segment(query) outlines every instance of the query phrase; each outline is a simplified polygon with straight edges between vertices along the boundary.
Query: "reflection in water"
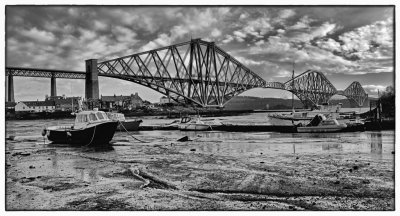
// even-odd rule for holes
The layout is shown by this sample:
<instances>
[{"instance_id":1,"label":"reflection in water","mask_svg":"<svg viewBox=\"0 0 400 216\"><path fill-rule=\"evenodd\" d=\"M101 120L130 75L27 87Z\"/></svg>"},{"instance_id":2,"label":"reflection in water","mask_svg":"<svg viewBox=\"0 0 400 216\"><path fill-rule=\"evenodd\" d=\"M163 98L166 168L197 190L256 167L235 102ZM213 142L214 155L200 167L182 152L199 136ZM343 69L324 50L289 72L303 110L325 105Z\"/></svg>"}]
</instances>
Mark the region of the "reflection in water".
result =
<instances>
[{"instance_id":1,"label":"reflection in water","mask_svg":"<svg viewBox=\"0 0 400 216\"><path fill-rule=\"evenodd\" d=\"M323 144L322 146L322 150L328 150L328 151L333 149L337 149L337 150L341 151L342 149L343 148L341 143L329 143L327 144Z\"/></svg>"},{"instance_id":2,"label":"reflection in water","mask_svg":"<svg viewBox=\"0 0 400 216\"><path fill-rule=\"evenodd\" d=\"M89 170L89 175L90 179L89 177L90 182L93 182L91 183L98 181L97 169L95 168L93 168Z\"/></svg>"},{"instance_id":3,"label":"reflection in water","mask_svg":"<svg viewBox=\"0 0 400 216\"><path fill-rule=\"evenodd\" d=\"M156 142L169 142L173 143L184 135L197 141L179 144L185 152L187 149L186 145L195 144L198 151L213 153L219 153L224 155L239 154L244 156L248 155L273 154L298 154L309 153L313 154L324 153L331 153L339 152L343 153L368 154L384 158L391 158L394 156L390 153L394 150L394 131L372 132L330 133L286 133L264 132L222 132L218 131L204 132L189 132L173 130L175 131L140 131L132 133L144 140L149 141L149 144L139 144L151 146ZM80 153L94 157L101 155L108 158L119 157L127 157L133 151L126 151L126 145L116 146L109 149L87 148L74 147L63 145L38 145L34 143L25 141L14 141L6 140L6 149L10 151L22 150L32 148L55 148L57 152L66 152ZM55 120L30 120L28 121L6 121L6 136L13 134L17 136L36 135L40 135L43 125L51 126L59 124ZM265 114L250 114L250 115L227 117L223 117L225 120L243 124L247 122L254 124L265 123ZM127 145L131 145L131 149L135 150L136 145L127 134L118 132L114 137L114 141L119 140L126 140ZM50 156L54 170L58 170L65 161L54 153ZM83 172L86 179L96 178L96 171L92 171L87 168L83 170L79 170L78 177ZM68 124L74 121L71 119L59 120L61 124ZM159 125L162 121L152 118L154 125ZM144 125L151 125L145 118Z\"/></svg>"},{"instance_id":4,"label":"reflection in water","mask_svg":"<svg viewBox=\"0 0 400 216\"><path fill-rule=\"evenodd\" d=\"M371 147L371 153L380 154L382 154L382 134L380 133L371 133L370 141Z\"/></svg>"}]
</instances>

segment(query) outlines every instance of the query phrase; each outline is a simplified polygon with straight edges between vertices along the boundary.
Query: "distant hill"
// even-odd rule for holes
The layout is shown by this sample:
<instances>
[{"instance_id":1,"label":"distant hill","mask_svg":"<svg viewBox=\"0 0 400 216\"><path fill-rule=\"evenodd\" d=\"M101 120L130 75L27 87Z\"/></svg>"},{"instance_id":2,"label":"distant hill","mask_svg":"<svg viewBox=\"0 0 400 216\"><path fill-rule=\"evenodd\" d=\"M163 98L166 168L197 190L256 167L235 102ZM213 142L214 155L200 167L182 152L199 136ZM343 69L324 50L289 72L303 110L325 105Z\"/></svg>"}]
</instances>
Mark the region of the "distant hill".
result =
<instances>
[{"instance_id":1,"label":"distant hill","mask_svg":"<svg viewBox=\"0 0 400 216\"><path fill-rule=\"evenodd\" d=\"M291 109L292 105L292 99L270 98L263 98L247 96L236 96L226 104L225 109L228 110L260 110L258 109L267 110L272 110ZM332 100L328 103L334 104L343 103L342 108L349 108L356 107L351 105L349 99L342 99L338 100ZM303 104L298 99L294 99L294 108L303 108ZM369 107L369 100L373 100L375 99L370 99L365 101L363 107Z\"/></svg>"}]
</instances>

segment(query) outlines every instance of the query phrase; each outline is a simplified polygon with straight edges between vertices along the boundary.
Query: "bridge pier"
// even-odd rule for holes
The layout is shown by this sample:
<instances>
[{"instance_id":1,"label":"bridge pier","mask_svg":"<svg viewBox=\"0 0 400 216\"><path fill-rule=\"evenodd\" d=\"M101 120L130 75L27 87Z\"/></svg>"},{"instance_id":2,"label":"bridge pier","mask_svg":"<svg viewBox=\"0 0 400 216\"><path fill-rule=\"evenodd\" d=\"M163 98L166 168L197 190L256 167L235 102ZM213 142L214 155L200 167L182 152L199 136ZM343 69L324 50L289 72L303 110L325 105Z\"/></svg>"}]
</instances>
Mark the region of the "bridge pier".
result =
<instances>
[{"instance_id":1,"label":"bridge pier","mask_svg":"<svg viewBox=\"0 0 400 216\"><path fill-rule=\"evenodd\" d=\"M7 101L10 102L15 102L14 97L14 92L13 79L13 75L9 74L11 75L8 75L8 83L6 84L8 84L7 88L8 86L7 91L8 89L7 96Z\"/></svg>"},{"instance_id":2,"label":"bridge pier","mask_svg":"<svg viewBox=\"0 0 400 216\"><path fill-rule=\"evenodd\" d=\"M57 96L56 87L56 79L54 75L54 73L51 78L51 97L53 97Z\"/></svg>"},{"instance_id":3,"label":"bridge pier","mask_svg":"<svg viewBox=\"0 0 400 216\"><path fill-rule=\"evenodd\" d=\"M86 71L85 90L85 95L86 99L99 99L99 91L98 76L97 63L97 59L88 59L90 60L86 60Z\"/></svg>"}]
</instances>

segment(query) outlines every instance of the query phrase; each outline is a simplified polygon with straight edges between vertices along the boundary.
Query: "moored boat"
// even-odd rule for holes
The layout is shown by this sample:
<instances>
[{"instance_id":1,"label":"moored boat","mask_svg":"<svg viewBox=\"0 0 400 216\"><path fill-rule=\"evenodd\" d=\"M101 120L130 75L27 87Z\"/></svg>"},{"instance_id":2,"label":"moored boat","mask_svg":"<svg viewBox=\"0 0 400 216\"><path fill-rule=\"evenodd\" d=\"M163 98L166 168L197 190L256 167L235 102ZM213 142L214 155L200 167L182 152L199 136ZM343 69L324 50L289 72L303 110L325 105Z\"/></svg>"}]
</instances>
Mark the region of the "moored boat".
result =
<instances>
[{"instance_id":1,"label":"moored boat","mask_svg":"<svg viewBox=\"0 0 400 216\"><path fill-rule=\"evenodd\" d=\"M297 132L304 133L320 133L333 132L337 132L342 130L346 128L348 126L345 124L340 124L336 119L332 118L327 119L324 115L320 114L317 114L310 122L310 123L305 126L298 126L297 128Z\"/></svg>"},{"instance_id":2,"label":"moored boat","mask_svg":"<svg viewBox=\"0 0 400 216\"><path fill-rule=\"evenodd\" d=\"M329 104L318 105L316 109L309 111L303 111L301 112L293 111L289 114L283 114L285 113L279 114L271 114L267 116L269 117L284 120L302 121L305 120L312 120L316 115L321 114L325 115L326 117L330 117L329 116L334 118L339 119L343 118L344 114L340 112L342 105L340 102L339 104L335 105L327 105ZM346 113L347 118L351 118L351 115L348 113Z\"/></svg>"},{"instance_id":3,"label":"moored boat","mask_svg":"<svg viewBox=\"0 0 400 216\"><path fill-rule=\"evenodd\" d=\"M96 110L90 111L83 111L75 114L76 116L75 121L73 125L53 126L45 128L42 135L47 135L47 138L54 143L58 143L75 145L80 146L105 146L109 144L114 135L118 122L110 120L107 116L105 112L100 111Z\"/></svg>"},{"instance_id":4,"label":"moored boat","mask_svg":"<svg viewBox=\"0 0 400 216\"><path fill-rule=\"evenodd\" d=\"M140 119L126 119L123 113L116 113L108 112L107 115L111 120L118 121L119 123L117 127L117 130L120 131L136 131L138 130L140 125L143 121Z\"/></svg>"},{"instance_id":5,"label":"moored boat","mask_svg":"<svg viewBox=\"0 0 400 216\"><path fill-rule=\"evenodd\" d=\"M192 119L191 117L183 117L178 125L178 127L180 130L189 131L203 131L210 130L212 129L211 125L204 122L200 120L200 119L199 115L196 119Z\"/></svg>"}]
</instances>

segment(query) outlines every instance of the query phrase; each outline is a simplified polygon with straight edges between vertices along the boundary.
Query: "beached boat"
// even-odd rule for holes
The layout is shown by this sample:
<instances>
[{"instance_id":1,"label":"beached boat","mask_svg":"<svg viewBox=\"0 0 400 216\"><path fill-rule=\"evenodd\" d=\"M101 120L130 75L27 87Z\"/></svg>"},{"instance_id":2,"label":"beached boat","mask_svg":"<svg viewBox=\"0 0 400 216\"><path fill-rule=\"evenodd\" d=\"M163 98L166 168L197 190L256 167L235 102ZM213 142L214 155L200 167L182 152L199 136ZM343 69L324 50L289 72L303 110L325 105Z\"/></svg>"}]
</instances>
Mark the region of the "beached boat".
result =
<instances>
[{"instance_id":1,"label":"beached boat","mask_svg":"<svg viewBox=\"0 0 400 216\"><path fill-rule=\"evenodd\" d=\"M324 115L321 114L317 114L310 122L310 123L305 126L298 126L297 128L297 132L304 133L318 133L335 132L340 131L346 128L348 126L345 124L340 124L336 119L332 118L327 119Z\"/></svg>"},{"instance_id":2,"label":"beached boat","mask_svg":"<svg viewBox=\"0 0 400 216\"><path fill-rule=\"evenodd\" d=\"M92 111L83 111L75 114L76 116L75 121L73 125L55 126L48 127L44 129L42 135L47 137L52 143L56 143L69 144L80 146L104 146L108 145L111 139L113 138L118 122L110 120L105 112L99 111L96 109Z\"/></svg>"},{"instance_id":3,"label":"beached boat","mask_svg":"<svg viewBox=\"0 0 400 216\"><path fill-rule=\"evenodd\" d=\"M301 121L304 120L312 120L316 115L321 114L325 115L327 117L332 117L337 119L341 119L344 114L340 112L342 104L340 103L336 105L327 105L329 104L318 105L316 109L310 111L306 111L300 112L292 111L292 113L288 114L272 114L268 115L268 117L280 119L285 120ZM351 115L348 113L346 113L346 115L349 119Z\"/></svg>"},{"instance_id":4,"label":"beached boat","mask_svg":"<svg viewBox=\"0 0 400 216\"><path fill-rule=\"evenodd\" d=\"M223 125L224 124L217 119L200 119L199 115L197 117L193 119L194 118L187 116L185 116L180 119L167 124L162 125L163 128L168 128L173 129L201 131L207 130L211 130Z\"/></svg>"},{"instance_id":5,"label":"beached boat","mask_svg":"<svg viewBox=\"0 0 400 216\"><path fill-rule=\"evenodd\" d=\"M179 121L178 127L180 130L191 131L201 131L210 130L212 129L210 124L208 124L200 120L200 119L199 115L196 119L192 119L191 117L185 117L181 118L180 123Z\"/></svg>"},{"instance_id":6,"label":"beached boat","mask_svg":"<svg viewBox=\"0 0 400 216\"><path fill-rule=\"evenodd\" d=\"M117 130L120 131L136 131L138 130L140 125L143 121L140 119L125 119L125 118L124 114L120 113L116 113L108 112L107 115L111 120L118 121L119 123L117 127Z\"/></svg>"}]
</instances>

